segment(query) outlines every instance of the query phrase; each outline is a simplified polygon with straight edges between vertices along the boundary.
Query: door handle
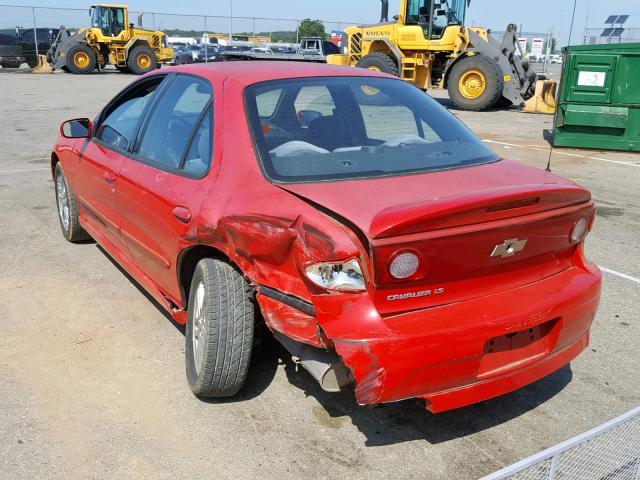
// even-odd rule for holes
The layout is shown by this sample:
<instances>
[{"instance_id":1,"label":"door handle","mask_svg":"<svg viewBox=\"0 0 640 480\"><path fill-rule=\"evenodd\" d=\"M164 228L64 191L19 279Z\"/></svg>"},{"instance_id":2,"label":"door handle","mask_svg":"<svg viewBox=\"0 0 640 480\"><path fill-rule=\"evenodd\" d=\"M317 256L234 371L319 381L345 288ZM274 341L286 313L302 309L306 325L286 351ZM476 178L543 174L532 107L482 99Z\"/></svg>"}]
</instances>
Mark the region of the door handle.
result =
<instances>
[{"instance_id":1,"label":"door handle","mask_svg":"<svg viewBox=\"0 0 640 480\"><path fill-rule=\"evenodd\" d=\"M184 223L188 223L189 222L191 218L191 214L190 210L185 207L182 207L178 206L173 209L173 214L175 218Z\"/></svg>"},{"instance_id":2,"label":"door handle","mask_svg":"<svg viewBox=\"0 0 640 480\"><path fill-rule=\"evenodd\" d=\"M106 183L112 185L114 184L116 179L116 175L112 172L105 172L103 177Z\"/></svg>"}]
</instances>

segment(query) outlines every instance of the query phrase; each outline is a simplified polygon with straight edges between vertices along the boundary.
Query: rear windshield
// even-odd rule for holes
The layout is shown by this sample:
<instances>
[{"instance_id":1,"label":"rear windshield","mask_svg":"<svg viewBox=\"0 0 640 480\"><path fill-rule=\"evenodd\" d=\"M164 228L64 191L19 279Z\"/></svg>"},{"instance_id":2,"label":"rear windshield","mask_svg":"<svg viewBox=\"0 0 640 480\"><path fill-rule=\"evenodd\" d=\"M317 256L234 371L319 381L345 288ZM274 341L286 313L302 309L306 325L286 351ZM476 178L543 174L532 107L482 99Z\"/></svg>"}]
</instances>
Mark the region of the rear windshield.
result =
<instances>
[{"instance_id":1,"label":"rear windshield","mask_svg":"<svg viewBox=\"0 0 640 480\"><path fill-rule=\"evenodd\" d=\"M247 89L246 100L250 124L263 170L269 179L280 182L312 182L401 175L455 168L491 162L499 160L480 140L442 106L418 89L401 80L369 77L319 77L299 79L271 81L252 85Z\"/></svg>"}]
</instances>

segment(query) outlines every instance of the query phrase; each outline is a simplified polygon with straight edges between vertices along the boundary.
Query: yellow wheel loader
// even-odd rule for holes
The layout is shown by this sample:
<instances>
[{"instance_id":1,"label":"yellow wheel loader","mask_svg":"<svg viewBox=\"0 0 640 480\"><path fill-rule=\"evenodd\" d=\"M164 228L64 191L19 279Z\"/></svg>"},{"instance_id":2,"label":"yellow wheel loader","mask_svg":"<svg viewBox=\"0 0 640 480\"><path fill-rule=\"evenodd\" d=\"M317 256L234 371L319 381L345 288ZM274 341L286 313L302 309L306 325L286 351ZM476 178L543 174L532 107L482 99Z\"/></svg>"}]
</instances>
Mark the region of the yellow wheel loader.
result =
<instances>
[{"instance_id":1,"label":"yellow wheel loader","mask_svg":"<svg viewBox=\"0 0 640 480\"><path fill-rule=\"evenodd\" d=\"M136 27L129 21L127 5L95 4L90 7L91 27L80 30L71 36L64 26L61 26L59 34L51 48L47 53L47 58L54 68L78 74L87 74L108 64L115 65L119 71L143 74L153 70L173 60L173 50L167 47L165 33L158 31L151 31ZM141 15L137 22L141 24Z\"/></svg>"},{"instance_id":2,"label":"yellow wheel loader","mask_svg":"<svg viewBox=\"0 0 640 480\"><path fill-rule=\"evenodd\" d=\"M448 89L449 96L457 108L468 110L482 110L514 104L532 112L551 113L555 111L555 82L545 80L535 73L517 43L516 27L513 23L508 26L501 43L492 38L485 28L464 26L465 12L471 0L400 0L400 13L388 21L388 0L382 0L381 22L373 25L352 26L345 29L341 44L342 53L328 56L326 63L359 67L396 75L422 89ZM546 83L536 87L542 80Z\"/></svg>"}]
</instances>

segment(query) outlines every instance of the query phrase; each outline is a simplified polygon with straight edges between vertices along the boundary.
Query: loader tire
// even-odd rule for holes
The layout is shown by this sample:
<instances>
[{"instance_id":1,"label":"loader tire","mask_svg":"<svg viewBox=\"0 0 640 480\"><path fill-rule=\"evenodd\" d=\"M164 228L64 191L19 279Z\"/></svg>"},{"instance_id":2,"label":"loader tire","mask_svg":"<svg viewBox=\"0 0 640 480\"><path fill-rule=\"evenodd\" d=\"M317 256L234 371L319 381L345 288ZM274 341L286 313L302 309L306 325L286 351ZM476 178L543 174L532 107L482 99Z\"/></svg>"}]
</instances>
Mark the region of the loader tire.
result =
<instances>
[{"instance_id":1,"label":"loader tire","mask_svg":"<svg viewBox=\"0 0 640 480\"><path fill-rule=\"evenodd\" d=\"M66 67L71 73L78 74L87 74L93 72L96 67L96 58L95 53L87 44L79 44L71 47L66 54Z\"/></svg>"},{"instance_id":2,"label":"loader tire","mask_svg":"<svg viewBox=\"0 0 640 480\"><path fill-rule=\"evenodd\" d=\"M149 47L142 45L133 48L129 53L127 60L127 66L131 73L139 75L147 73L156 69L157 65L157 59L155 54Z\"/></svg>"},{"instance_id":3,"label":"loader tire","mask_svg":"<svg viewBox=\"0 0 640 480\"><path fill-rule=\"evenodd\" d=\"M501 98L504 85L503 76L498 64L488 57L480 55L476 55L463 58L454 65L448 80L448 88L449 96L457 108L464 110L478 111L493 108Z\"/></svg>"},{"instance_id":4,"label":"loader tire","mask_svg":"<svg viewBox=\"0 0 640 480\"><path fill-rule=\"evenodd\" d=\"M377 71L397 76L399 76L399 70L396 61L386 54L381 52L374 52L361 58L356 65L359 68L365 68L373 71Z\"/></svg>"}]
</instances>

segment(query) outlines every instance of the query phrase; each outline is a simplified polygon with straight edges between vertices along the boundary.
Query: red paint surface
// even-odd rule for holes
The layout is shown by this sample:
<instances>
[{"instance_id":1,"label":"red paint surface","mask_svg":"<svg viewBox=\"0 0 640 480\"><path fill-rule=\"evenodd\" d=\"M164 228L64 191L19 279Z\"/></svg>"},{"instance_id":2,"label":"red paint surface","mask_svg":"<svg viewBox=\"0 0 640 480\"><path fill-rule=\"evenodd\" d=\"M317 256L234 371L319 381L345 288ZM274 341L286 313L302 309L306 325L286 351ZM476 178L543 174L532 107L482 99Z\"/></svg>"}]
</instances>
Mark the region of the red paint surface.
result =
<instances>
[{"instance_id":1,"label":"red paint surface","mask_svg":"<svg viewBox=\"0 0 640 480\"><path fill-rule=\"evenodd\" d=\"M243 103L243 88L256 81L303 76L381 75L369 71L317 65L269 63L269 69L256 62L233 62L161 70L190 72L211 81L214 92L214 150L211 171L201 180L182 177L134 161L89 141L59 138L54 150L79 200L81 223L101 245L182 324L186 321L179 271L181 257L196 245L212 246L236 264L253 284L271 287L314 305L315 317L260 294L257 299L268 326L304 343L333 346L355 376L357 402L369 404L422 396L432 411L444 411L502 394L539 379L566 364L587 346L589 329L599 301L601 276L597 268L585 262L581 246L570 245L567 234L578 217L593 218L594 210L588 191L554 174L506 160L480 166L417 175L339 182L339 195L334 184L271 185L260 172L250 138ZM355 293L326 292L308 282L301 272L311 262L344 260L358 257L367 277L367 292ZM401 250L417 251L425 263L415 278L398 282L388 274L388 262ZM510 238L527 238L527 249L511 258L489 257L494 246ZM431 294L391 302L388 296L418 291ZM312 205L324 206L326 214Z\"/></svg>"}]
</instances>

